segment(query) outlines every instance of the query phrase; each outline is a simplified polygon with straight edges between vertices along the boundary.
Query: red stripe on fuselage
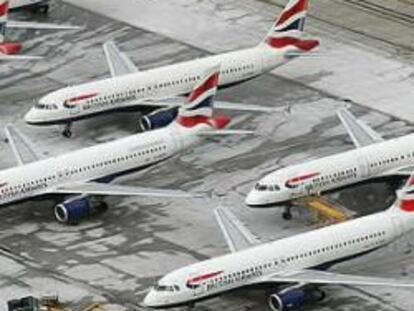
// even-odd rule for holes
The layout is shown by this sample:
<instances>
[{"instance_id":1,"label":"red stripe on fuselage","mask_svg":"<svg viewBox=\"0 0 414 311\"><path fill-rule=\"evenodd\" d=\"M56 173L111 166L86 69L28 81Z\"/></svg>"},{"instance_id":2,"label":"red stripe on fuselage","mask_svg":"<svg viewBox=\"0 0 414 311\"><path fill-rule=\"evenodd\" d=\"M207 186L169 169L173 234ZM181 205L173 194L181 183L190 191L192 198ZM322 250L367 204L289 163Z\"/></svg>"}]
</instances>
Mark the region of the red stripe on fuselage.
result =
<instances>
[{"instance_id":1,"label":"red stripe on fuselage","mask_svg":"<svg viewBox=\"0 0 414 311\"><path fill-rule=\"evenodd\" d=\"M310 179L319 175L321 174L319 173L310 173L312 174L308 174L300 176L295 177L288 180L286 182L287 185L290 185L302 182L303 181Z\"/></svg>"},{"instance_id":2,"label":"red stripe on fuselage","mask_svg":"<svg viewBox=\"0 0 414 311\"><path fill-rule=\"evenodd\" d=\"M196 277L188 280L187 283L187 284L191 284L204 281L205 280L215 277L223 273L223 271L217 271L219 272L215 272L206 274L199 276Z\"/></svg>"},{"instance_id":3,"label":"red stripe on fuselage","mask_svg":"<svg viewBox=\"0 0 414 311\"><path fill-rule=\"evenodd\" d=\"M302 40L297 38L289 37L269 37L266 39L266 43L270 46L274 48L283 48L287 46L294 46L301 50L305 51L309 51L313 49L319 45L319 41L317 40Z\"/></svg>"},{"instance_id":4,"label":"red stripe on fuselage","mask_svg":"<svg viewBox=\"0 0 414 311\"><path fill-rule=\"evenodd\" d=\"M211 76L201 85L197 88L192 91L189 97L189 102L193 102L194 101L200 96L207 91L213 88L217 87L219 78L219 72L215 73Z\"/></svg>"},{"instance_id":5,"label":"red stripe on fuselage","mask_svg":"<svg viewBox=\"0 0 414 311\"><path fill-rule=\"evenodd\" d=\"M97 93L93 93L89 94L86 94L74 97L71 98L66 101L69 103L74 103L78 101L89 99L97 96L99 94Z\"/></svg>"},{"instance_id":6,"label":"red stripe on fuselage","mask_svg":"<svg viewBox=\"0 0 414 311\"><path fill-rule=\"evenodd\" d=\"M0 5L0 16L2 16L8 13L9 8L9 4L8 1Z\"/></svg>"},{"instance_id":7,"label":"red stripe on fuselage","mask_svg":"<svg viewBox=\"0 0 414 311\"><path fill-rule=\"evenodd\" d=\"M287 10L282 13L278 19L276 23L276 25L279 25L283 23L296 14L301 12L307 10L308 6L308 0L299 0L294 6Z\"/></svg>"}]
</instances>

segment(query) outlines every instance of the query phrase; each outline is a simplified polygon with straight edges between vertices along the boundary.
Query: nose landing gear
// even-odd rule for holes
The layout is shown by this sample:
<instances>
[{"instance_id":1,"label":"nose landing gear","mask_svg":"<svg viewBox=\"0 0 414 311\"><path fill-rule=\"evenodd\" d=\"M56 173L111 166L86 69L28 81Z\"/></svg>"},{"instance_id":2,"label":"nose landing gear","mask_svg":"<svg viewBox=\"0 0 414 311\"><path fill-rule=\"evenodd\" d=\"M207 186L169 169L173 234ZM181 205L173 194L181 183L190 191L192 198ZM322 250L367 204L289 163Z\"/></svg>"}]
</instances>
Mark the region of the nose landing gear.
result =
<instances>
[{"instance_id":1,"label":"nose landing gear","mask_svg":"<svg viewBox=\"0 0 414 311\"><path fill-rule=\"evenodd\" d=\"M70 122L66 124L62 133L62 135L67 138L68 138L72 137L72 133L71 129L72 127L72 123Z\"/></svg>"},{"instance_id":2,"label":"nose landing gear","mask_svg":"<svg viewBox=\"0 0 414 311\"><path fill-rule=\"evenodd\" d=\"M291 211L292 207L289 203L288 205L286 205L282 214L282 218L285 220L291 220L293 217Z\"/></svg>"}]
</instances>

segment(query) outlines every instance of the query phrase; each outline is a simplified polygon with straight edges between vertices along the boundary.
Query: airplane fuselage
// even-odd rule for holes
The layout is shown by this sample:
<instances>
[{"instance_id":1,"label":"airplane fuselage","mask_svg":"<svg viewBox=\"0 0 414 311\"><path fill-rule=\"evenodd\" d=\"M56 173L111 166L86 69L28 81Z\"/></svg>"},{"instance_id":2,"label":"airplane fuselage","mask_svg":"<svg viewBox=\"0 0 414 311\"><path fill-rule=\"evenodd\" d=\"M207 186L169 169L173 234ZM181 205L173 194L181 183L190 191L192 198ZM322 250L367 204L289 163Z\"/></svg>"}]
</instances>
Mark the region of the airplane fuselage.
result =
<instances>
[{"instance_id":1,"label":"airplane fuselage","mask_svg":"<svg viewBox=\"0 0 414 311\"><path fill-rule=\"evenodd\" d=\"M225 292L243 287L271 283L277 286L277 282L272 281L272 276L308 269L327 269L333 265L371 252L388 244L398 238L405 232L413 229L412 219L407 220L407 216L393 215L387 211L339 224L301 234L208 260L188 266L170 273L161 279L144 300L144 304L153 308L161 308L177 306L219 295Z\"/></svg>"},{"instance_id":2,"label":"airplane fuselage","mask_svg":"<svg viewBox=\"0 0 414 311\"><path fill-rule=\"evenodd\" d=\"M219 87L225 87L246 81L285 63L293 58L284 56L288 51L297 49L291 47L275 50L263 44L257 47L203 58L121 76L69 87L55 91L40 99L38 103L28 113L25 118L27 123L35 125L46 125L66 123L111 111L140 107L145 108L151 107L156 108L162 108L162 99L169 98L179 95L188 94L196 83L200 81L205 70L216 64L221 64Z\"/></svg>"},{"instance_id":3,"label":"airplane fuselage","mask_svg":"<svg viewBox=\"0 0 414 311\"><path fill-rule=\"evenodd\" d=\"M407 168L414 165L414 135L410 134L402 137L378 143L364 147L325 157L304 163L283 168L266 176L257 183L255 187L249 194L246 199L246 204L253 207L264 207L282 203L311 195L318 195L324 192L348 186L377 177L397 175L405 176L410 174L410 171L398 170L403 168Z\"/></svg>"},{"instance_id":4,"label":"airplane fuselage","mask_svg":"<svg viewBox=\"0 0 414 311\"><path fill-rule=\"evenodd\" d=\"M58 156L0 171L0 205L3 205L54 192L59 186L79 182L109 180L123 174L145 168L168 158L190 145L198 141L198 137L194 133L206 126L200 125L193 129L185 129L174 123L165 128L130 136L119 140L90 147Z\"/></svg>"}]
</instances>

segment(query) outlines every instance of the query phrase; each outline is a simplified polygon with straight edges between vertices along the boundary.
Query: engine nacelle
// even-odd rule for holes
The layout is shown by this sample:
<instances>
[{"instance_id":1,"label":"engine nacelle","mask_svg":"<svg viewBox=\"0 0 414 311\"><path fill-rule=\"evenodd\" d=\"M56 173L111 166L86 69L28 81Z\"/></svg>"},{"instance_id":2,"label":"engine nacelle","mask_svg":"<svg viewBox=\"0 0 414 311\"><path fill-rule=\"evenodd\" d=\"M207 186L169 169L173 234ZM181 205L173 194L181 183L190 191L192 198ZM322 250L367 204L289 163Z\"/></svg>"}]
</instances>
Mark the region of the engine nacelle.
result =
<instances>
[{"instance_id":1,"label":"engine nacelle","mask_svg":"<svg viewBox=\"0 0 414 311\"><path fill-rule=\"evenodd\" d=\"M146 131L160 128L164 127L168 125L177 117L178 113L178 107L174 107L176 108L163 109L142 117L140 121L139 122L139 126L142 131Z\"/></svg>"},{"instance_id":2,"label":"engine nacelle","mask_svg":"<svg viewBox=\"0 0 414 311\"><path fill-rule=\"evenodd\" d=\"M290 311L308 304L314 303L323 300L325 297L325 293L322 291L314 287L290 287L276 294L270 295L268 299L268 304L271 310L276 311Z\"/></svg>"},{"instance_id":3,"label":"engine nacelle","mask_svg":"<svg viewBox=\"0 0 414 311\"><path fill-rule=\"evenodd\" d=\"M100 207L105 207L105 203L93 202L91 197L81 196L79 197L72 198L61 203L56 205L54 209L55 218L56 218L58 222L68 224L76 224L85 218L96 212Z\"/></svg>"}]
</instances>

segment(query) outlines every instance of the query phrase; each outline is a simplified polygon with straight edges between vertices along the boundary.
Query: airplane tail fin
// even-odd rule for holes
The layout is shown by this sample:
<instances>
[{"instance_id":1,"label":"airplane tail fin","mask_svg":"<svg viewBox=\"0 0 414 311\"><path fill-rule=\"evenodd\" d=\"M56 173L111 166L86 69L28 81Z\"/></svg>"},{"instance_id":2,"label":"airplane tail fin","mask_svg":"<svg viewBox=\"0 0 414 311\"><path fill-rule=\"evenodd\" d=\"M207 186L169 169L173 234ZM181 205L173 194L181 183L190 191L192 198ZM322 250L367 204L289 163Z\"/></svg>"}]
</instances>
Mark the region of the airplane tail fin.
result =
<instances>
[{"instance_id":1,"label":"airplane tail fin","mask_svg":"<svg viewBox=\"0 0 414 311\"><path fill-rule=\"evenodd\" d=\"M213 118L214 106L214 102L217 91L220 73L220 65L215 65L207 70L201 78L200 82L195 86L189 96L186 103L179 108L177 119L177 123L185 127L193 127L200 124L209 124L216 128L220 129L224 127L229 123L229 119L225 116Z\"/></svg>"},{"instance_id":2,"label":"airplane tail fin","mask_svg":"<svg viewBox=\"0 0 414 311\"><path fill-rule=\"evenodd\" d=\"M319 40L307 40L301 39L304 32L305 23L309 4L309 0L290 0L277 18L275 22L266 37L264 43L272 48L279 49L291 46L295 47L301 51L310 51L319 45Z\"/></svg>"},{"instance_id":3,"label":"airplane tail fin","mask_svg":"<svg viewBox=\"0 0 414 311\"><path fill-rule=\"evenodd\" d=\"M414 174L412 174L408 179L406 183L403 187L403 188L397 191L397 198L396 200L389 210L390 212L395 213L410 213L414 216Z\"/></svg>"},{"instance_id":4,"label":"airplane tail fin","mask_svg":"<svg viewBox=\"0 0 414 311\"><path fill-rule=\"evenodd\" d=\"M4 42L5 40L7 24L8 20L9 6L9 1L7 0L0 0L0 43Z\"/></svg>"}]
</instances>

